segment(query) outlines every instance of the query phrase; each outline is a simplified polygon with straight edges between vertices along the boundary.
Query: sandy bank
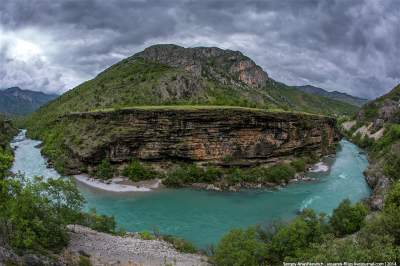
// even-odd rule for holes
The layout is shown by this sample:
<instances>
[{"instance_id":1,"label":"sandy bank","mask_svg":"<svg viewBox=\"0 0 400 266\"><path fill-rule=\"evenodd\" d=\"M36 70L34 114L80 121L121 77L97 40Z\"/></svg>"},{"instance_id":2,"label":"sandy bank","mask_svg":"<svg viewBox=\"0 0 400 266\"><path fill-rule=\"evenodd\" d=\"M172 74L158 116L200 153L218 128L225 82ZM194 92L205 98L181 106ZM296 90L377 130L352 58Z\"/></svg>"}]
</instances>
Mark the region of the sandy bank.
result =
<instances>
[{"instance_id":1,"label":"sandy bank","mask_svg":"<svg viewBox=\"0 0 400 266\"><path fill-rule=\"evenodd\" d=\"M82 175L76 175L72 177L79 182L94 188L106 191L113 192L148 192L153 190L159 188L161 184L161 180L157 179L152 180L144 182L133 183L125 179L121 178L114 178L108 181L101 180L92 178L86 175L80 174Z\"/></svg>"}]
</instances>

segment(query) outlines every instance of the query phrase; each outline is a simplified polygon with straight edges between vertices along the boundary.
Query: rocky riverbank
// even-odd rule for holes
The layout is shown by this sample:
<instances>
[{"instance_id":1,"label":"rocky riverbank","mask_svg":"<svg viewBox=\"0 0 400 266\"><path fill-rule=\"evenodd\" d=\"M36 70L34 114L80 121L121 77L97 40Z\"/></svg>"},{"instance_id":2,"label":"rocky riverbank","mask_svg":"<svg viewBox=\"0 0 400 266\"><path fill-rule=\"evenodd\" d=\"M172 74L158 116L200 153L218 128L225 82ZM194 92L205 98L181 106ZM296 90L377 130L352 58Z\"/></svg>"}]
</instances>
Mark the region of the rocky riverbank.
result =
<instances>
[{"instance_id":1,"label":"rocky riverbank","mask_svg":"<svg viewBox=\"0 0 400 266\"><path fill-rule=\"evenodd\" d=\"M123 266L137 266L141 265L152 266L172 265L181 266L201 266L210 265L207 261L207 257L202 255L181 253L174 249L172 245L164 241L156 240L144 240L136 236L132 235L121 237L98 232L82 226L76 225L70 225L69 230L70 240L67 251L73 254L83 254L89 258L93 266L102 266L106 265Z\"/></svg>"}]
</instances>

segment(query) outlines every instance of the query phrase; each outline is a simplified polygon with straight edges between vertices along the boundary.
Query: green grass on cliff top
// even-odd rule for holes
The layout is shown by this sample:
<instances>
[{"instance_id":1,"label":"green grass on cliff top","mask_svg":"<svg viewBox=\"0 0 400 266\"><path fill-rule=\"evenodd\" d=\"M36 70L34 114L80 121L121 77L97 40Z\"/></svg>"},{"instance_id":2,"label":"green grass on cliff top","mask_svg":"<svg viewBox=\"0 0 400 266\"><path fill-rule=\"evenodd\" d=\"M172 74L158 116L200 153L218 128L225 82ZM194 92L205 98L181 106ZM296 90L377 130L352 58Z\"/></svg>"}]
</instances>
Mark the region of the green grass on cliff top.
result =
<instances>
[{"instance_id":1,"label":"green grass on cliff top","mask_svg":"<svg viewBox=\"0 0 400 266\"><path fill-rule=\"evenodd\" d=\"M149 105L147 106L137 106L118 108L107 108L97 109L91 110L87 112L74 112L70 113L71 115L75 114L84 113L101 113L114 112L122 110L142 110L146 111L147 110L151 111L174 110L192 111L201 110L219 110L217 109L226 110L238 110L255 112L270 113L290 113L302 115L313 116L325 117L329 117L329 116L298 111L290 111L278 108L265 109L235 106L229 106L207 105Z\"/></svg>"}]
</instances>

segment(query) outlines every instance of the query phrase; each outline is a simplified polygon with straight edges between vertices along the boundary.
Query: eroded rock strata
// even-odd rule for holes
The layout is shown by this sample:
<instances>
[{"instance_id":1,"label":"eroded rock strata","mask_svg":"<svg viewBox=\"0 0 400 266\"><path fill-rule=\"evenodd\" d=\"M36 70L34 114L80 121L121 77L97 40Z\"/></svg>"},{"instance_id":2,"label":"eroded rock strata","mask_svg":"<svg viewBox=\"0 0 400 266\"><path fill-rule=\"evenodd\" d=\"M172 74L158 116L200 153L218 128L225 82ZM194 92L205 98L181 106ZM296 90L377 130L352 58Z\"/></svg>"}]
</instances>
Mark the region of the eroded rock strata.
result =
<instances>
[{"instance_id":1,"label":"eroded rock strata","mask_svg":"<svg viewBox=\"0 0 400 266\"><path fill-rule=\"evenodd\" d=\"M181 108L134 108L111 111L75 113L61 117L57 125L63 129L64 140L64 146L67 150L71 163L69 170L78 169L82 166L89 166L99 164L104 157L116 164L126 162L133 158L145 161L170 161L203 162L223 164L229 157L229 161L251 166L257 164L275 162L283 158L312 153L318 155L324 154L334 147L339 138L335 120L327 117L297 113L271 112L256 109L238 108L193 108L189 107Z\"/></svg>"}]
</instances>

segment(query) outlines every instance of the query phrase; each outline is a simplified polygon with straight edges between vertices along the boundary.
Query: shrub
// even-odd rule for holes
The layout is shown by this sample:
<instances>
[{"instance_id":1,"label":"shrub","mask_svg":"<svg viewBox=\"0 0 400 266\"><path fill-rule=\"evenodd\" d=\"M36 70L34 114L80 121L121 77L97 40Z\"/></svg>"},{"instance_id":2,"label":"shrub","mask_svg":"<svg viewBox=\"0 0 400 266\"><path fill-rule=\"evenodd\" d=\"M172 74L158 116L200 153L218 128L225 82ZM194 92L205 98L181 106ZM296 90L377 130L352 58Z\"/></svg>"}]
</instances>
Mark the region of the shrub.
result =
<instances>
[{"instance_id":1,"label":"shrub","mask_svg":"<svg viewBox=\"0 0 400 266\"><path fill-rule=\"evenodd\" d=\"M199 167L195 164L181 166L167 174L167 178L163 180L163 183L168 186L175 187L179 187L183 186L187 184L196 183L211 183L216 181L222 177L223 173L222 171L214 167L210 167L204 168Z\"/></svg>"},{"instance_id":2,"label":"shrub","mask_svg":"<svg viewBox=\"0 0 400 266\"><path fill-rule=\"evenodd\" d=\"M277 164L270 167L265 171L265 175L263 176L263 180L267 182L273 182L278 183L283 181L287 181L296 174L296 172L294 168L288 164L282 163L278 164Z\"/></svg>"},{"instance_id":3,"label":"shrub","mask_svg":"<svg viewBox=\"0 0 400 266\"><path fill-rule=\"evenodd\" d=\"M291 162L291 166L297 171L295 172L304 172L306 169L306 161L304 159L300 158L300 159L295 160Z\"/></svg>"},{"instance_id":4,"label":"shrub","mask_svg":"<svg viewBox=\"0 0 400 266\"><path fill-rule=\"evenodd\" d=\"M330 223L336 235L341 236L348 234L351 234L359 230L364 224L364 219L368 212L366 208L362 203L358 203L354 205L351 204L350 200L346 199L346 200L342 201L338 207L334 210L331 218L330 219Z\"/></svg>"},{"instance_id":5,"label":"shrub","mask_svg":"<svg viewBox=\"0 0 400 266\"><path fill-rule=\"evenodd\" d=\"M97 168L96 176L99 178L107 180L107 179L111 179L113 176L113 168L110 163L107 159L103 159L99 166Z\"/></svg>"},{"instance_id":6,"label":"shrub","mask_svg":"<svg viewBox=\"0 0 400 266\"><path fill-rule=\"evenodd\" d=\"M90 266L92 265L89 258L85 256L81 255L80 254L79 259L78 265L81 266Z\"/></svg>"},{"instance_id":7,"label":"shrub","mask_svg":"<svg viewBox=\"0 0 400 266\"><path fill-rule=\"evenodd\" d=\"M143 232L139 232L139 235L141 239L146 240L154 240L155 238L156 237L149 232L147 231L141 231Z\"/></svg>"},{"instance_id":8,"label":"shrub","mask_svg":"<svg viewBox=\"0 0 400 266\"><path fill-rule=\"evenodd\" d=\"M5 178L3 177L7 176L8 172L12 165L13 161L13 157L11 152L0 147L0 178Z\"/></svg>"},{"instance_id":9,"label":"shrub","mask_svg":"<svg viewBox=\"0 0 400 266\"><path fill-rule=\"evenodd\" d=\"M156 175L155 171L153 171L150 169L144 166L137 160L132 160L128 166L124 169L123 174L123 175L127 177L131 180L135 182L149 179L154 178Z\"/></svg>"},{"instance_id":10,"label":"shrub","mask_svg":"<svg viewBox=\"0 0 400 266\"><path fill-rule=\"evenodd\" d=\"M303 249L307 248L312 243L321 243L323 239L323 235L326 231L326 227L322 216L317 215L314 211L306 209L301 215L295 218L292 222L285 226L283 226L273 235L268 249L269 253L269 259L272 264L283 261L288 256L294 256Z\"/></svg>"},{"instance_id":11,"label":"shrub","mask_svg":"<svg viewBox=\"0 0 400 266\"><path fill-rule=\"evenodd\" d=\"M167 174L167 178L163 180L163 184L170 187L180 187L185 185L186 184L193 182L193 180L188 176L186 171L185 168L181 167L178 167L178 168L172 171Z\"/></svg>"},{"instance_id":12,"label":"shrub","mask_svg":"<svg viewBox=\"0 0 400 266\"><path fill-rule=\"evenodd\" d=\"M222 238L216 247L213 259L216 265L226 266L237 265L243 265L254 266L262 264L266 257L266 245L260 239L257 232L254 228L250 228L246 230L238 229L233 229L226 235Z\"/></svg>"},{"instance_id":13,"label":"shrub","mask_svg":"<svg viewBox=\"0 0 400 266\"><path fill-rule=\"evenodd\" d=\"M245 177L245 173L242 169L238 168L234 168L225 176L225 180L230 184L234 184L239 183L243 181L244 181Z\"/></svg>"},{"instance_id":14,"label":"shrub","mask_svg":"<svg viewBox=\"0 0 400 266\"><path fill-rule=\"evenodd\" d=\"M386 127L384 135L373 145L373 151L376 152L384 151L388 149L392 144L398 140L400 140L400 125L396 124L393 124Z\"/></svg>"},{"instance_id":15,"label":"shrub","mask_svg":"<svg viewBox=\"0 0 400 266\"><path fill-rule=\"evenodd\" d=\"M387 176L392 178L396 180L399 180L400 178L400 155L392 153L387 156L386 161L384 165L384 172Z\"/></svg>"},{"instance_id":16,"label":"shrub","mask_svg":"<svg viewBox=\"0 0 400 266\"><path fill-rule=\"evenodd\" d=\"M0 180L0 236L6 240L11 246L18 250L24 250L28 249L37 251L50 250L58 251L68 243L68 236L65 225L75 222L83 203L83 199L73 182L61 180L49 180L45 182L38 178L33 181L24 180L22 177L19 179L8 179Z\"/></svg>"},{"instance_id":17,"label":"shrub","mask_svg":"<svg viewBox=\"0 0 400 266\"><path fill-rule=\"evenodd\" d=\"M172 244L176 250L177 250L184 253L195 253L198 251L196 247L191 243L185 240L174 236L168 235L163 235L162 238L163 240Z\"/></svg>"},{"instance_id":18,"label":"shrub","mask_svg":"<svg viewBox=\"0 0 400 266\"><path fill-rule=\"evenodd\" d=\"M223 174L222 170L219 169L215 167L210 166L212 167L207 167L201 179L203 181L201 182L211 183L216 181L222 178Z\"/></svg>"},{"instance_id":19,"label":"shrub","mask_svg":"<svg viewBox=\"0 0 400 266\"><path fill-rule=\"evenodd\" d=\"M97 214L97 213L95 209L91 209L88 213L82 213L80 218L78 221L79 224L92 228L94 230L107 233L112 233L112 234L116 233L115 228L116 230L116 223L115 218L111 216L101 215Z\"/></svg>"}]
</instances>

